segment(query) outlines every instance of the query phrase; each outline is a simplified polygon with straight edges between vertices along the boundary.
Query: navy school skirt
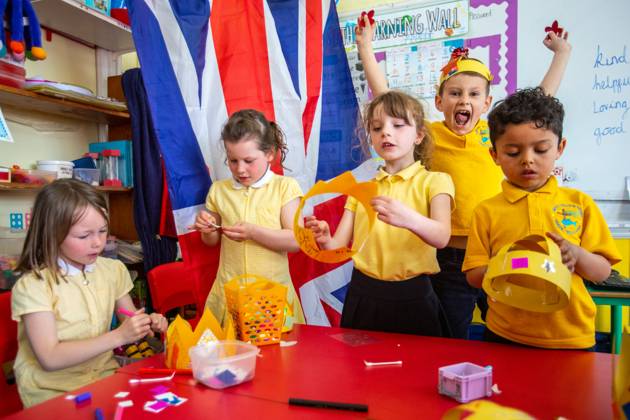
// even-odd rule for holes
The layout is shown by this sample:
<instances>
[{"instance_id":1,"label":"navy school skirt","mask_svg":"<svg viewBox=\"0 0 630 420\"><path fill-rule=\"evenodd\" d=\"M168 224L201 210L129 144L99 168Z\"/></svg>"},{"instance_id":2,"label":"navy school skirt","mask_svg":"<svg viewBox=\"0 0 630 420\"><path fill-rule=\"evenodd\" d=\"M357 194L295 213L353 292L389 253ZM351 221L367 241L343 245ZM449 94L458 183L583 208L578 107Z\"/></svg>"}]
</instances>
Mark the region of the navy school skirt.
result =
<instances>
[{"instance_id":1,"label":"navy school skirt","mask_svg":"<svg viewBox=\"0 0 630 420\"><path fill-rule=\"evenodd\" d=\"M427 336L450 337L450 332L444 311L432 287L430 277L424 274L404 281L385 281L369 277L357 269L353 269L353 273L344 303L340 327L377 331L423 335Z\"/></svg>"}]
</instances>

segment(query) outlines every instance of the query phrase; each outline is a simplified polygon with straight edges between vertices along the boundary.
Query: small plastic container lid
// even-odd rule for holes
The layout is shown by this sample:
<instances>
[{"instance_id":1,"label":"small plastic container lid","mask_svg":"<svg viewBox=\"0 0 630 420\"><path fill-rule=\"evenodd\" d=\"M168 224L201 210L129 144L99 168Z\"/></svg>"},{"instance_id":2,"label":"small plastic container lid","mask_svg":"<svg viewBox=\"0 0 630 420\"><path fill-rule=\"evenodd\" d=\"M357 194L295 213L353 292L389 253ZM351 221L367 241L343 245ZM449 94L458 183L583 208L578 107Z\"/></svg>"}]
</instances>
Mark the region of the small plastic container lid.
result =
<instances>
[{"instance_id":1,"label":"small plastic container lid","mask_svg":"<svg viewBox=\"0 0 630 420\"><path fill-rule=\"evenodd\" d=\"M74 163L70 161L50 160L38 160L37 163L38 167L40 165L54 165L69 166L74 167Z\"/></svg>"},{"instance_id":2,"label":"small plastic container lid","mask_svg":"<svg viewBox=\"0 0 630 420\"><path fill-rule=\"evenodd\" d=\"M108 157L110 156L117 157L121 156L121 151L117 149L106 149L101 152L103 156Z\"/></svg>"},{"instance_id":3,"label":"small plastic container lid","mask_svg":"<svg viewBox=\"0 0 630 420\"><path fill-rule=\"evenodd\" d=\"M97 152L88 152L83 154L83 157L88 157L94 159L98 159L99 153Z\"/></svg>"}]
</instances>

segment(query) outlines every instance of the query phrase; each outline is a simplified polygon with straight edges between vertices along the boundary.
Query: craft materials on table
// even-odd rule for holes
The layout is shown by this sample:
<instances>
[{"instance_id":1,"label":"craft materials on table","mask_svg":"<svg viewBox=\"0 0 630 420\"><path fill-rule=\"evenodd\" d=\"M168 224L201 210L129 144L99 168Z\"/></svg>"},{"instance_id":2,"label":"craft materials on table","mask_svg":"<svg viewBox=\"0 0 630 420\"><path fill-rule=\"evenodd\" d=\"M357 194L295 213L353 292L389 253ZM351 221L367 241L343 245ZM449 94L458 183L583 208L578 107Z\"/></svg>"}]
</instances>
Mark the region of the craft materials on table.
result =
<instances>
[{"instance_id":1,"label":"craft materials on table","mask_svg":"<svg viewBox=\"0 0 630 420\"><path fill-rule=\"evenodd\" d=\"M327 401L306 399L296 398L289 398L288 402L291 405L295 405L318 408L338 409L345 410L355 411L360 412L368 412L368 406L365 404L348 403L340 402Z\"/></svg>"},{"instance_id":2,"label":"craft materials on table","mask_svg":"<svg viewBox=\"0 0 630 420\"><path fill-rule=\"evenodd\" d=\"M287 287L261 276L252 274L237 275L226 283L224 287L228 311L234 323L238 339L259 346L280 343L285 317L285 307L287 303Z\"/></svg>"},{"instance_id":3,"label":"craft materials on table","mask_svg":"<svg viewBox=\"0 0 630 420\"><path fill-rule=\"evenodd\" d=\"M451 397L460 402L465 403L480 398L492 396L492 367L482 367L472 363L466 362L445 366L438 369L438 393Z\"/></svg>"},{"instance_id":4,"label":"craft materials on table","mask_svg":"<svg viewBox=\"0 0 630 420\"><path fill-rule=\"evenodd\" d=\"M169 381L173 379L175 375L174 371L170 376L161 377L153 378L140 378L142 379L135 378L129 379L129 383L132 384L138 384L149 383L160 382Z\"/></svg>"},{"instance_id":5,"label":"craft materials on table","mask_svg":"<svg viewBox=\"0 0 630 420\"><path fill-rule=\"evenodd\" d=\"M365 366L369 367L388 366L402 366L403 363L402 360L393 361L373 362L372 362L365 360L364 361Z\"/></svg>"},{"instance_id":6,"label":"craft materials on table","mask_svg":"<svg viewBox=\"0 0 630 420\"><path fill-rule=\"evenodd\" d=\"M246 381L254 379L257 355L260 351L257 347L251 344L234 340L226 340L213 343L213 345L195 346L190 349L190 357L194 378L211 388L220 389L239 384Z\"/></svg>"}]
</instances>

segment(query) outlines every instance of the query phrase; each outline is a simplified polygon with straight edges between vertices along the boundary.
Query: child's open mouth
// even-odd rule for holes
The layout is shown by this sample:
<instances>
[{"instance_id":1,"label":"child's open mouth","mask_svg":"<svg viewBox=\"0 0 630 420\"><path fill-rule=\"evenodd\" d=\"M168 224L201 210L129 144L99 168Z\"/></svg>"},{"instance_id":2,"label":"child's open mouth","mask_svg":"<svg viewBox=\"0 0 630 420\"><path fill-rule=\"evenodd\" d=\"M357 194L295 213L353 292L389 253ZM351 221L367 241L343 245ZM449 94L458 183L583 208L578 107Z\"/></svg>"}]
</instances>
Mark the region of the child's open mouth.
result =
<instances>
[{"instance_id":1,"label":"child's open mouth","mask_svg":"<svg viewBox=\"0 0 630 420\"><path fill-rule=\"evenodd\" d=\"M385 142L382 144L382 148L385 148L394 147L393 143Z\"/></svg>"},{"instance_id":2,"label":"child's open mouth","mask_svg":"<svg viewBox=\"0 0 630 420\"><path fill-rule=\"evenodd\" d=\"M455 114L455 121L457 125L462 126L466 125L469 121L471 117L471 115L469 111L457 111Z\"/></svg>"}]
</instances>

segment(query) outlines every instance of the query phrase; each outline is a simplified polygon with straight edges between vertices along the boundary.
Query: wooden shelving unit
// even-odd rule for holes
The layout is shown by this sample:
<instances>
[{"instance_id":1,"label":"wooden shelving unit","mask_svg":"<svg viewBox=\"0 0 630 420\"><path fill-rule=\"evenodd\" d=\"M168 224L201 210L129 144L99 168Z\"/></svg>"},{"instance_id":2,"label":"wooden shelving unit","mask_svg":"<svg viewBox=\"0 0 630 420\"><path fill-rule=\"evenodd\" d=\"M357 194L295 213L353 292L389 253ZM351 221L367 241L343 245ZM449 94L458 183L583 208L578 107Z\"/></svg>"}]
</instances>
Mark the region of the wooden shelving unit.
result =
<instances>
[{"instance_id":1,"label":"wooden shelving unit","mask_svg":"<svg viewBox=\"0 0 630 420\"><path fill-rule=\"evenodd\" d=\"M44 185L35 184L17 183L0 183L0 192L4 191L19 192L31 192L40 190ZM110 193L126 193L132 191L132 188L120 187L113 187L99 186L94 188L98 190Z\"/></svg>"},{"instance_id":2,"label":"wooden shelving unit","mask_svg":"<svg viewBox=\"0 0 630 420\"><path fill-rule=\"evenodd\" d=\"M117 53L133 51L134 47L131 30L128 26L89 7L78 1L72 0L33 0L32 4L44 30L48 29L89 46ZM97 106L54 97L16 88L0 85L0 105L6 105L25 110L30 110L109 126L108 133L108 140L131 138L130 117L128 112L117 111ZM137 238L133 218L133 188L120 188L99 186L98 189L108 194L110 208L110 233L121 239L133 240ZM14 183L0 183L0 193L35 193L41 189L42 185ZM119 99L124 101L119 76L109 87L116 86L120 92Z\"/></svg>"},{"instance_id":3,"label":"wooden shelving unit","mask_svg":"<svg viewBox=\"0 0 630 420\"><path fill-rule=\"evenodd\" d=\"M115 52L127 52L135 50L130 27L75 0L33 0L32 4L43 27L52 29L70 38L85 44Z\"/></svg>"},{"instance_id":4,"label":"wooden shelving unit","mask_svg":"<svg viewBox=\"0 0 630 420\"><path fill-rule=\"evenodd\" d=\"M115 125L128 123L130 118L127 112L116 111L64 99L60 99L8 86L0 85L0 104L14 106L23 109L28 109L75 119L105 124Z\"/></svg>"}]
</instances>

